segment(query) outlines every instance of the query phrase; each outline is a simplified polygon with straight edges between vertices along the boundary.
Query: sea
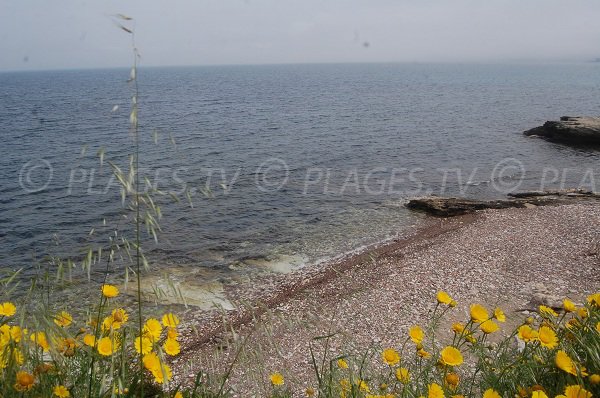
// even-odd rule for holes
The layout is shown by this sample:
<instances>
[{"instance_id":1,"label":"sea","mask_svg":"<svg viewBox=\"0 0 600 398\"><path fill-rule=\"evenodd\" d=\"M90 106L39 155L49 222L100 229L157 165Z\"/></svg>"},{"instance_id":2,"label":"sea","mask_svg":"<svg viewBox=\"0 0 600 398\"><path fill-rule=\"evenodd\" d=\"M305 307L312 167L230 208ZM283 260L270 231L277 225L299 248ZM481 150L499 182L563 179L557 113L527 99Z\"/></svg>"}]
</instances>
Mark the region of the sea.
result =
<instances>
[{"instance_id":1,"label":"sea","mask_svg":"<svg viewBox=\"0 0 600 398\"><path fill-rule=\"evenodd\" d=\"M597 149L562 145L523 135L523 131L564 115L600 115L600 63L511 64L321 64L139 68L137 72L139 115L139 167L143 193L150 194L162 211L161 230L155 241L142 225L144 249L152 269L220 283L233 283L249 273L285 273L411 233L428 218L408 210L403 206L412 197L431 195L494 199L515 191L578 188L600 191L600 158ZM0 269L9 272L21 270L19 278L26 279L55 268L59 259L72 258L76 275L89 248L109 250L112 236L130 233L132 214L122 205L119 181L113 176L113 164L126 172L136 143L129 124L133 92L129 69L0 72ZM99 260L91 276L100 275L105 265Z\"/></svg>"}]
</instances>

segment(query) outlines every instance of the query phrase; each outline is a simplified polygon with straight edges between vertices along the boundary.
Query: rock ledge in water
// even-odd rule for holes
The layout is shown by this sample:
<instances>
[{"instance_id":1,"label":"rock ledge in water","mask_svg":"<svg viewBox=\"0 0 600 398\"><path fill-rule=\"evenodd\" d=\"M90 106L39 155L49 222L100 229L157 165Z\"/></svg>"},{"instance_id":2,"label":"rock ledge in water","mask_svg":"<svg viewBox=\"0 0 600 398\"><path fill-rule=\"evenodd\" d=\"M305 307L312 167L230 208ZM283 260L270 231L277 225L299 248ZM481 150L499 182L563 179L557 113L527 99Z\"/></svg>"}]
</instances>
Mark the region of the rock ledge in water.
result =
<instances>
[{"instance_id":1,"label":"rock ledge in water","mask_svg":"<svg viewBox=\"0 0 600 398\"><path fill-rule=\"evenodd\" d=\"M453 198L432 196L412 199L405 205L408 209L423 211L430 214L441 217L450 217L474 212L478 210L488 209L519 208L547 205L551 205L567 203L577 200L596 200L600 199L600 195L589 191L579 190L567 190L563 191L538 191L509 194L509 199L494 200L490 201L459 198Z\"/></svg>"},{"instance_id":2,"label":"rock ledge in water","mask_svg":"<svg viewBox=\"0 0 600 398\"><path fill-rule=\"evenodd\" d=\"M561 116L560 121L547 121L541 126L525 131L524 134L528 136L538 136L543 137L551 141L555 141L576 144L591 144L600 145L600 117Z\"/></svg>"}]
</instances>

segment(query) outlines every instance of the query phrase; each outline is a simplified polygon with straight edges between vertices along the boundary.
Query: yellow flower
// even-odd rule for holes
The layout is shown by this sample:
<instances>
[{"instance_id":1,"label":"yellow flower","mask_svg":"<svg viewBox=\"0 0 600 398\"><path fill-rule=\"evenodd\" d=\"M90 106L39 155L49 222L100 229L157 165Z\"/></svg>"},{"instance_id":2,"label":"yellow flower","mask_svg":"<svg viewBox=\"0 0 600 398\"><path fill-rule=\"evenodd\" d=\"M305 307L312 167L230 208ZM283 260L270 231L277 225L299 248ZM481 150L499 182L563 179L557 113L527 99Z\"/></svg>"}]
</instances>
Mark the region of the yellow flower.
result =
<instances>
[{"instance_id":1,"label":"yellow flower","mask_svg":"<svg viewBox=\"0 0 600 398\"><path fill-rule=\"evenodd\" d=\"M417 355L421 357L422 358L426 359L431 357L431 354L422 348L417 350Z\"/></svg>"},{"instance_id":2,"label":"yellow flower","mask_svg":"<svg viewBox=\"0 0 600 398\"><path fill-rule=\"evenodd\" d=\"M506 318L505 314L504 313L501 308L496 308L494 311L494 318L500 322L505 322Z\"/></svg>"},{"instance_id":3,"label":"yellow flower","mask_svg":"<svg viewBox=\"0 0 600 398\"><path fill-rule=\"evenodd\" d=\"M96 340L94 335L89 334L85 334L83 338L83 343L88 346L93 347L94 347L95 343Z\"/></svg>"},{"instance_id":4,"label":"yellow flower","mask_svg":"<svg viewBox=\"0 0 600 398\"><path fill-rule=\"evenodd\" d=\"M548 398L548 397L544 391L540 390L536 390L532 392L531 397L532 398Z\"/></svg>"},{"instance_id":5,"label":"yellow flower","mask_svg":"<svg viewBox=\"0 0 600 398\"><path fill-rule=\"evenodd\" d=\"M64 311L59 312L54 318L54 323L59 326L62 327L67 327L71 324L73 319L71 315L68 312Z\"/></svg>"},{"instance_id":6,"label":"yellow flower","mask_svg":"<svg viewBox=\"0 0 600 398\"><path fill-rule=\"evenodd\" d=\"M567 298L566 297L563 301L563 308L565 311L566 312L573 312L577 310L575 303L570 300Z\"/></svg>"},{"instance_id":7,"label":"yellow flower","mask_svg":"<svg viewBox=\"0 0 600 398\"><path fill-rule=\"evenodd\" d=\"M343 369L347 369L348 367L348 363L343 359L341 358L337 360L337 364L339 368Z\"/></svg>"},{"instance_id":8,"label":"yellow flower","mask_svg":"<svg viewBox=\"0 0 600 398\"><path fill-rule=\"evenodd\" d=\"M171 313L165 313L162 318L162 322L165 327L176 328L179 324L180 323L179 319L175 314Z\"/></svg>"},{"instance_id":9,"label":"yellow flower","mask_svg":"<svg viewBox=\"0 0 600 398\"><path fill-rule=\"evenodd\" d=\"M499 330L499 328L498 324L491 320L487 320L480 324L480 329L486 334L490 334L495 332Z\"/></svg>"},{"instance_id":10,"label":"yellow flower","mask_svg":"<svg viewBox=\"0 0 600 398\"><path fill-rule=\"evenodd\" d=\"M104 284L101 288L102 293L104 297L108 298L112 298L116 297L119 293L119 289L116 286L108 284Z\"/></svg>"},{"instance_id":11,"label":"yellow flower","mask_svg":"<svg viewBox=\"0 0 600 398\"><path fill-rule=\"evenodd\" d=\"M596 307L600 307L600 292L599 292L592 294L587 297L587 302L591 305Z\"/></svg>"},{"instance_id":12,"label":"yellow flower","mask_svg":"<svg viewBox=\"0 0 600 398\"><path fill-rule=\"evenodd\" d=\"M53 388L53 394L58 397L61 398L66 398L70 397L70 393L65 386L61 385L58 385Z\"/></svg>"},{"instance_id":13,"label":"yellow flower","mask_svg":"<svg viewBox=\"0 0 600 398\"><path fill-rule=\"evenodd\" d=\"M460 351L456 347L448 346L441 350L441 361L444 365L451 366L460 366L463 362L463 357Z\"/></svg>"},{"instance_id":14,"label":"yellow flower","mask_svg":"<svg viewBox=\"0 0 600 398\"><path fill-rule=\"evenodd\" d=\"M555 359L555 363L557 367L567 373L577 376L577 370L575 365L571 358L564 351L560 350L556 353Z\"/></svg>"},{"instance_id":15,"label":"yellow flower","mask_svg":"<svg viewBox=\"0 0 600 398\"><path fill-rule=\"evenodd\" d=\"M14 386L15 390L20 392L29 391L32 387L35 381L35 379L33 375L25 371L19 371L16 373L16 377Z\"/></svg>"},{"instance_id":16,"label":"yellow flower","mask_svg":"<svg viewBox=\"0 0 600 398\"><path fill-rule=\"evenodd\" d=\"M157 319L151 318L146 321L146 322L143 328L144 332L146 333L151 340L155 341L159 339L161 335L162 331L162 327L160 323Z\"/></svg>"},{"instance_id":17,"label":"yellow flower","mask_svg":"<svg viewBox=\"0 0 600 398\"><path fill-rule=\"evenodd\" d=\"M558 315L553 309L544 305L540 305L539 307L539 311L540 315L544 316L545 315L549 315L553 317L557 317Z\"/></svg>"},{"instance_id":18,"label":"yellow flower","mask_svg":"<svg viewBox=\"0 0 600 398\"><path fill-rule=\"evenodd\" d=\"M582 307L577 310L577 312L578 316L583 319L587 318L589 315L589 313L587 309Z\"/></svg>"},{"instance_id":19,"label":"yellow flower","mask_svg":"<svg viewBox=\"0 0 600 398\"><path fill-rule=\"evenodd\" d=\"M540 326L538 333L538 338L542 346L550 349L555 348L558 344L558 339L556 333L550 327L546 326Z\"/></svg>"},{"instance_id":20,"label":"yellow flower","mask_svg":"<svg viewBox=\"0 0 600 398\"><path fill-rule=\"evenodd\" d=\"M151 352L149 353L144 355L142 359L143 364L146 369L152 372L160 368L160 361L158 357L155 352Z\"/></svg>"},{"instance_id":21,"label":"yellow flower","mask_svg":"<svg viewBox=\"0 0 600 398\"><path fill-rule=\"evenodd\" d=\"M383 362L390 366L392 366L397 365L400 361L400 357L399 353L395 350L391 348L387 348L382 352L382 356Z\"/></svg>"},{"instance_id":22,"label":"yellow flower","mask_svg":"<svg viewBox=\"0 0 600 398\"><path fill-rule=\"evenodd\" d=\"M487 309L481 305L479 304L472 304L470 307L470 314L472 321L476 323L480 323L485 321L489 319L489 315Z\"/></svg>"},{"instance_id":23,"label":"yellow flower","mask_svg":"<svg viewBox=\"0 0 600 398\"><path fill-rule=\"evenodd\" d=\"M452 389L455 389L458 385L460 381L460 378L457 373L451 372L446 375L445 380L446 384Z\"/></svg>"},{"instance_id":24,"label":"yellow flower","mask_svg":"<svg viewBox=\"0 0 600 398\"><path fill-rule=\"evenodd\" d=\"M589 380L592 385L596 385L600 384L600 374L593 374L589 376Z\"/></svg>"},{"instance_id":25,"label":"yellow flower","mask_svg":"<svg viewBox=\"0 0 600 398\"><path fill-rule=\"evenodd\" d=\"M167 338L164 343L163 346L164 352L171 356L179 355L180 351L180 344L175 340Z\"/></svg>"},{"instance_id":26,"label":"yellow flower","mask_svg":"<svg viewBox=\"0 0 600 398\"><path fill-rule=\"evenodd\" d=\"M433 383L428 386L428 398L444 398L444 393L442 387L436 383Z\"/></svg>"},{"instance_id":27,"label":"yellow flower","mask_svg":"<svg viewBox=\"0 0 600 398\"><path fill-rule=\"evenodd\" d=\"M151 371L155 379L155 383L156 382L160 384L163 384L166 378L167 381L171 380L172 376L172 372L170 367L166 364L164 364L160 363L159 368L155 369Z\"/></svg>"},{"instance_id":28,"label":"yellow flower","mask_svg":"<svg viewBox=\"0 0 600 398\"><path fill-rule=\"evenodd\" d=\"M464 331L465 327L462 323L458 322L456 322L452 325L452 329L455 333L460 334Z\"/></svg>"},{"instance_id":29,"label":"yellow flower","mask_svg":"<svg viewBox=\"0 0 600 398\"><path fill-rule=\"evenodd\" d=\"M117 329L121 327L121 325L127 322L129 318L127 313L124 309L120 308L118 308L113 310L111 315L112 319L112 325L113 329Z\"/></svg>"},{"instance_id":30,"label":"yellow flower","mask_svg":"<svg viewBox=\"0 0 600 398\"><path fill-rule=\"evenodd\" d=\"M442 304L451 305L454 300L450 297L448 293L444 291L438 291L436 297L438 303Z\"/></svg>"},{"instance_id":31,"label":"yellow flower","mask_svg":"<svg viewBox=\"0 0 600 398\"><path fill-rule=\"evenodd\" d=\"M361 391L368 392L370 391L370 389L367 382L363 380L359 379L356 382L356 384L359 388Z\"/></svg>"},{"instance_id":32,"label":"yellow flower","mask_svg":"<svg viewBox=\"0 0 600 398\"><path fill-rule=\"evenodd\" d=\"M525 342L531 342L537 340L539 334L528 325L523 325L518 328L518 338Z\"/></svg>"},{"instance_id":33,"label":"yellow flower","mask_svg":"<svg viewBox=\"0 0 600 398\"><path fill-rule=\"evenodd\" d=\"M598 321L596 325L596 329L600 334L600 321L599 322Z\"/></svg>"},{"instance_id":34,"label":"yellow flower","mask_svg":"<svg viewBox=\"0 0 600 398\"><path fill-rule=\"evenodd\" d=\"M579 385L570 385L565 388L565 394L564 394L566 398L590 398L592 397L592 393L588 391Z\"/></svg>"},{"instance_id":35,"label":"yellow flower","mask_svg":"<svg viewBox=\"0 0 600 398\"><path fill-rule=\"evenodd\" d=\"M500 394L492 388L490 388L486 390L483 395L483 398L501 398Z\"/></svg>"},{"instance_id":36,"label":"yellow flower","mask_svg":"<svg viewBox=\"0 0 600 398\"><path fill-rule=\"evenodd\" d=\"M416 325L412 327L411 327L409 331L409 335L411 340L416 344L421 344L424 338L424 332L420 326Z\"/></svg>"},{"instance_id":37,"label":"yellow flower","mask_svg":"<svg viewBox=\"0 0 600 398\"><path fill-rule=\"evenodd\" d=\"M409 370L407 368L401 367L396 370L396 379L400 382L404 384L406 384L409 382L410 378Z\"/></svg>"},{"instance_id":38,"label":"yellow flower","mask_svg":"<svg viewBox=\"0 0 600 398\"><path fill-rule=\"evenodd\" d=\"M35 343L45 351L49 351L49 344L47 340L46 336L44 332L35 332L30 335L30 340Z\"/></svg>"},{"instance_id":39,"label":"yellow flower","mask_svg":"<svg viewBox=\"0 0 600 398\"><path fill-rule=\"evenodd\" d=\"M276 373L272 373L269 378L273 386L280 386L284 384L284 378L282 374L278 372L274 372Z\"/></svg>"},{"instance_id":40,"label":"yellow flower","mask_svg":"<svg viewBox=\"0 0 600 398\"><path fill-rule=\"evenodd\" d=\"M109 337L103 337L98 341L97 350L100 354L104 356L108 356L112 355L115 350L117 345L113 342L113 338Z\"/></svg>"},{"instance_id":41,"label":"yellow flower","mask_svg":"<svg viewBox=\"0 0 600 398\"><path fill-rule=\"evenodd\" d=\"M135 338L134 343L134 347L136 351L136 352L140 353L144 355L149 353L152 349L152 342L149 338L145 337L140 338L139 336Z\"/></svg>"},{"instance_id":42,"label":"yellow flower","mask_svg":"<svg viewBox=\"0 0 600 398\"><path fill-rule=\"evenodd\" d=\"M16 306L11 302L5 302L1 304L0 305L0 316L12 317L16 312Z\"/></svg>"},{"instance_id":43,"label":"yellow flower","mask_svg":"<svg viewBox=\"0 0 600 398\"><path fill-rule=\"evenodd\" d=\"M179 391L177 391L173 397L174 398L183 398L183 394Z\"/></svg>"}]
</instances>

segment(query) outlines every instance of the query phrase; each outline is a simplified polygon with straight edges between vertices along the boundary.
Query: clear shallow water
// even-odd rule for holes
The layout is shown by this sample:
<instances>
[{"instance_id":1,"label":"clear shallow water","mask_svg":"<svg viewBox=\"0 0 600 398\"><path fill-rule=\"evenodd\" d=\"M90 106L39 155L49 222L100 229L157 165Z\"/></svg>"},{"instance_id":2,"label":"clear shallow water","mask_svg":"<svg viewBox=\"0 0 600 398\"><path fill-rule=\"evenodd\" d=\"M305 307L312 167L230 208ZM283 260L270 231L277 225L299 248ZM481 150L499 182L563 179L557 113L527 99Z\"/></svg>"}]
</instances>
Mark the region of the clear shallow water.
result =
<instances>
[{"instance_id":1,"label":"clear shallow water","mask_svg":"<svg viewBox=\"0 0 600 398\"><path fill-rule=\"evenodd\" d=\"M182 191L185 186L193 192L194 208L163 202L163 233L157 246L150 242L146 250L156 267L203 268L202 278L227 280L262 267L278 272L401 234L423 217L401 207L407 197L431 193L486 198L500 197L512 189L600 188L600 165L597 151L562 146L523 136L522 131L563 115L600 115L600 65L452 65L382 64L378 65L320 65L248 66L140 69L140 126L143 134L142 167L146 176L164 190ZM107 159L124 165L133 148L128 130L129 86L127 69L0 74L0 267L32 269L47 254L70 254L91 244L105 242L109 228L101 225L105 217L110 227L117 223L122 212L117 184L109 184L110 167L99 167L97 151L104 146ZM210 198L199 193L208 186L213 191ZM153 131L158 131L158 145L152 143Z\"/></svg>"}]
</instances>

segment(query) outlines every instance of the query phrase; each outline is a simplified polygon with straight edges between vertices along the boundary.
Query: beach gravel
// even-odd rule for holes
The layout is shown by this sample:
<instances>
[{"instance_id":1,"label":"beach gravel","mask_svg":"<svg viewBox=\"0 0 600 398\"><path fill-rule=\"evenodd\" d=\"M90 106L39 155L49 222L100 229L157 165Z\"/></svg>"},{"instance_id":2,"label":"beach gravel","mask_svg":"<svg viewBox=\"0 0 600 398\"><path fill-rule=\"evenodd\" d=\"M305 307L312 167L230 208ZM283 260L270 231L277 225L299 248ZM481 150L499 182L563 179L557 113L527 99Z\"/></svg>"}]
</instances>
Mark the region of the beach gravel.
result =
<instances>
[{"instance_id":1,"label":"beach gravel","mask_svg":"<svg viewBox=\"0 0 600 398\"><path fill-rule=\"evenodd\" d=\"M510 325L514 325L538 304L536 300L555 300L564 296L581 303L587 294L600 290L600 206L591 202L571 205L537 207L521 209L486 210L475 215L433 220L427 228L430 233L421 233L403 243L393 243L385 250L361 256L359 260L281 300L253 320L238 325L230 332L201 344L192 335L186 343L189 349L174 365L184 377L177 381L190 382L186 377L200 370L215 372L224 371L237 353L241 342L246 340L231 373L229 384L233 389L234 395L242 397L263 396L268 389L268 373L280 371L295 395L302 396L305 389L316 384L315 377L310 365L309 344L314 337L335 334L329 341L331 356L364 352L368 348L400 347L406 339L408 327L424 322L435 305L435 295L438 290L445 290L458 302L447 322L466 319L469 304L477 302L492 308L499 306L506 312ZM322 342L312 342L318 353L322 348ZM289 278L303 278L291 274Z\"/></svg>"}]
</instances>

